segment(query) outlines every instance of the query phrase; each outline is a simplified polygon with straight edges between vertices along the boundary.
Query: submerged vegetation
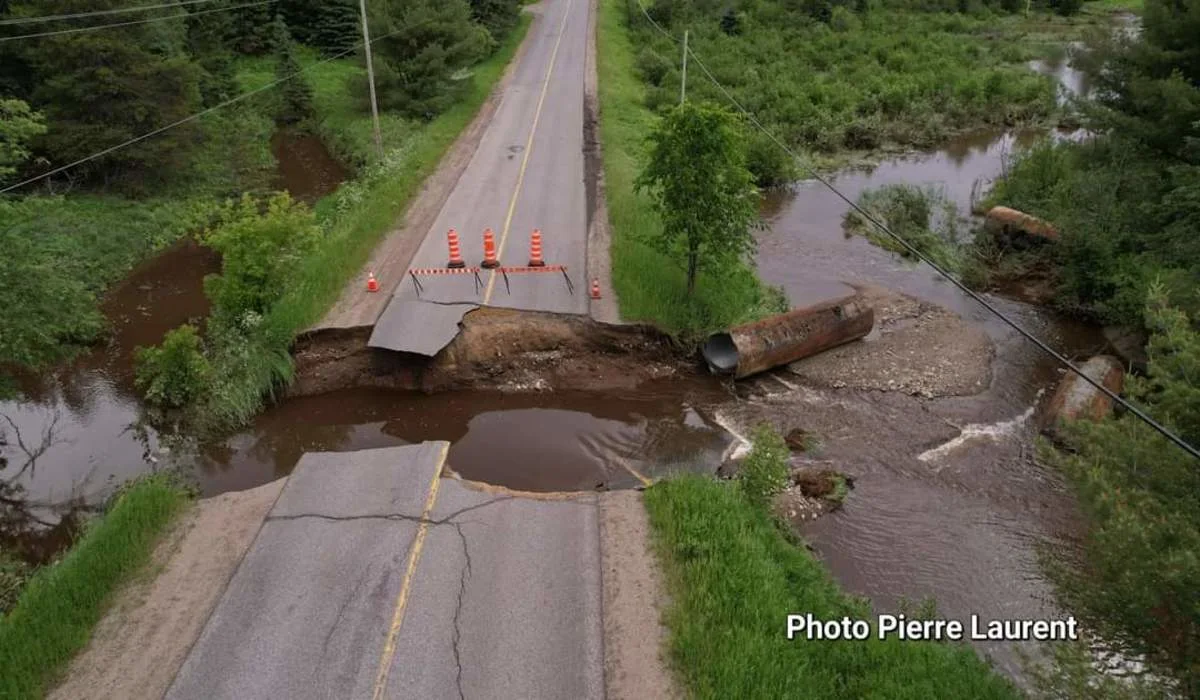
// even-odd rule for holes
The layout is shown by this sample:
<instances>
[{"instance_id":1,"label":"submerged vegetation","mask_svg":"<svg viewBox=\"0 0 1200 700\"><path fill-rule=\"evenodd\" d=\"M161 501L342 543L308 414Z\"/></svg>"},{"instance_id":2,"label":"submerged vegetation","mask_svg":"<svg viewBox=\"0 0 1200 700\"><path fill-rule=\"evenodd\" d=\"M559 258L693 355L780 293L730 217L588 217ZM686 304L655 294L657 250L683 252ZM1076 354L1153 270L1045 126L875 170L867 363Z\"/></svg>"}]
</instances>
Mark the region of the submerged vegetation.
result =
<instances>
[{"instance_id":1,"label":"submerged vegetation","mask_svg":"<svg viewBox=\"0 0 1200 700\"><path fill-rule=\"evenodd\" d=\"M956 204L945 196L944 192L931 186L922 187L897 183L862 192L857 204L876 221L883 224L918 251L947 271L957 272L962 264L959 215ZM874 244L915 261L917 256L891 236L884 233L859 212L853 210L847 213L844 225L848 232L864 236Z\"/></svg>"}]
</instances>

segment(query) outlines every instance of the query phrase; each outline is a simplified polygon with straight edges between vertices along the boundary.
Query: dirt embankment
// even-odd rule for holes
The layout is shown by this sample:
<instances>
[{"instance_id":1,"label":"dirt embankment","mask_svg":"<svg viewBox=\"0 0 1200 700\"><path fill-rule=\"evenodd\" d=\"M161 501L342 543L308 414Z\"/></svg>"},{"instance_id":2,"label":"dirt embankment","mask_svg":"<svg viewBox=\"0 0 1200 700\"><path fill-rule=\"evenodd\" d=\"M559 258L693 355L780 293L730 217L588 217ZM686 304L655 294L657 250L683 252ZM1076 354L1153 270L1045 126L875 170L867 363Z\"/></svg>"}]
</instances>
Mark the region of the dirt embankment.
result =
<instances>
[{"instance_id":1,"label":"dirt embankment","mask_svg":"<svg viewBox=\"0 0 1200 700\"><path fill-rule=\"evenodd\" d=\"M482 307L464 316L458 336L432 360L424 357L368 348L366 344L371 329L320 332L300 340L295 348L296 380L289 393L294 396L317 394L339 389L363 387L392 388L432 392L459 389L491 389L518 391L549 389L612 390L633 388L644 381L701 371L693 353L675 346L668 337L650 327L602 324L585 317Z\"/></svg>"}]
</instances>

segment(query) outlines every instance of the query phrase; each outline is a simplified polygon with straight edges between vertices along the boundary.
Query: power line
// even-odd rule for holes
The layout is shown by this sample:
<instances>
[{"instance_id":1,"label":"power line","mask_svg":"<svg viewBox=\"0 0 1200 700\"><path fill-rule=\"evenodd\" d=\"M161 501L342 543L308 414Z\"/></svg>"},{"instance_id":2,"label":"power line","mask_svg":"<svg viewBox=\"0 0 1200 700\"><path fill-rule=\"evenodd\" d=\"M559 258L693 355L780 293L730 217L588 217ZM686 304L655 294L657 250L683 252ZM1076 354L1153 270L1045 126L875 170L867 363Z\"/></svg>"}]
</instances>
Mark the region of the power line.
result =
<instances>
[{"instance_id":1,"label":"power line","mask_svg":"<svg viewBox=\"0 0 1200 700\"><path fill-rule=\"evenodd\" d=\"M163 9L172 9L176 7L213 2L218 0L181 0L177 2L163 4L111 9L80 13L42 16L13 18L0 20L0 26L7 26L50 22L109 15L122 14Z\"/></svg>"},{"instance_id":2,"label":"power line","mask_svg":"<svg viewBox=\"0 0 1200 700\"><path fill-rule=\"evenodd\" d=\"M261 0L256 2L195 12L185 12L172 15L100 25L11 36L0 37L0 43L22 39L45 37L86 32L97 30L138 25L174 19L184 19L213 13L230 11L271 4L277 0Z\"/></svg>"},{"instance_id":3,"label":"power line","mask_svg":"<svg viewBox=\"0 0 1200 700\"><path fill-rule=\"evenodd\" d=\"M1195 458L1200 459L1200 451L1168 428L1164 426L1133 404L1086 374L1068 359L999 310L980 295L965 285L926 255L837 189L829 180L822 176L803 159L761 124L715 77L695 52L689 48L688 52L699 68L736 108L776 145L789 155L814 179L827 188L878 229L895 240L916 257L927 264L995 316L1053 358ZM658 31L675 42L680 41L664 29L649 15L638 0L633 0L645 16Z\"/></svg>"},{"instance_id":4,"label":"power line","mask_svg":"<svg viewBox=\"0 0 1200 700\"><path fill-rule=\"evenodd\" d=\"M1 189L0 194L5 194L24 186L50 177L162 133L171 129L196 120L215 111L242 101L301 75L319 66L350 54L364 46L365 42L360 42L350 48L314 63L300 70L201 111L161 127L67 164ZM372 39L370 43L376 43L418 26L430 23L433 19L401 27L384 35Z\"/></svg>"}]
</instances>

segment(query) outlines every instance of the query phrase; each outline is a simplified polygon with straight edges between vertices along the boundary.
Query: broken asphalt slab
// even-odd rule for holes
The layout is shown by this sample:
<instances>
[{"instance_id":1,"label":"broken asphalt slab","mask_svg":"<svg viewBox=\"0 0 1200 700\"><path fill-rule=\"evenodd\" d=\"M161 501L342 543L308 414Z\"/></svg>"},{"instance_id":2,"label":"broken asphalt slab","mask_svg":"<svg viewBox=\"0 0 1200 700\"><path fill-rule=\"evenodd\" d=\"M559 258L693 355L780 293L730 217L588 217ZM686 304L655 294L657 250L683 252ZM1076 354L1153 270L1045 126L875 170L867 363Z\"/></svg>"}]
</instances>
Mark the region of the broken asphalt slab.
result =
<instances>
[{"instance_id":1,"label":"broken asphalt slab","mask_svg":"<svg viewBox=\"0 0 1200 700\"><path fill-rule=\"evenodd\" d=\"M445 303L405 300L397 296L393 298L376 324L368 341L368 347L379 348L402 352L407 352L432 357L453 340L459 332L459 326L465 314L478 308L476 304Z\"/></svg>"},{"instance_id":2,"label":"broken asphalt slab","mask_svg":"<svg viewBox=\"0 0 1200 700\"><path fill-rule=\"evenodd\" d=\"M406 447L304 455L169 691L167 698L462 698L603 697L603 656L598 528L595 494L536 500L482 490L453 478L439 478L447 443L431 442Z\"/></svg>"}]
</instances>

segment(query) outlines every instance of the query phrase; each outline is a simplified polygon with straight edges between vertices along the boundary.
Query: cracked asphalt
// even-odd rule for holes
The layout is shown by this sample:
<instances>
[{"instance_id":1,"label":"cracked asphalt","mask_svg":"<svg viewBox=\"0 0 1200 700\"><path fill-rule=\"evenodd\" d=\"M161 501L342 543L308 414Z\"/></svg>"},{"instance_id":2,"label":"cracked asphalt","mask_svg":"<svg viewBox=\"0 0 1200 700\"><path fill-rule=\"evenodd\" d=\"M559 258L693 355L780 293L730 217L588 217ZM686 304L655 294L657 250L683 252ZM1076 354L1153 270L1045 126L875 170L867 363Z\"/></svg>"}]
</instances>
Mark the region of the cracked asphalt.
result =
<instances>
[{"instance_id":1,"label":"cracked asphalt","mask_svg":"<svg viewBox=\"0 0 1200 700\"><path fill-rule=\"evenodd\" d=\"M417 445L346 453L308 453L297 466L166 695L175 699L250 698L514 698L600 698L604 695L600 552L596 496L589 494L559 499L526 499L441 476L448 443L428 442Z\"/></svg>"}]
</instances>

